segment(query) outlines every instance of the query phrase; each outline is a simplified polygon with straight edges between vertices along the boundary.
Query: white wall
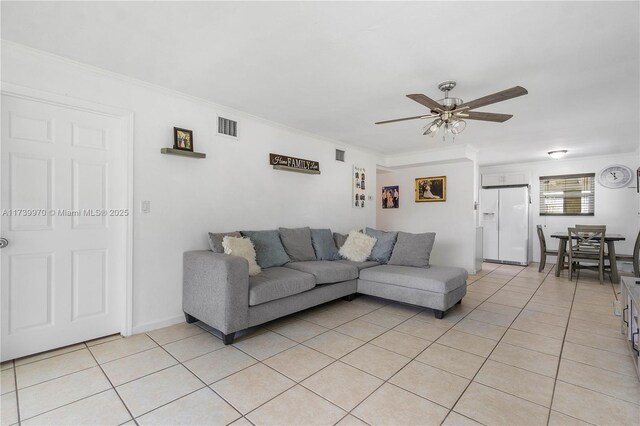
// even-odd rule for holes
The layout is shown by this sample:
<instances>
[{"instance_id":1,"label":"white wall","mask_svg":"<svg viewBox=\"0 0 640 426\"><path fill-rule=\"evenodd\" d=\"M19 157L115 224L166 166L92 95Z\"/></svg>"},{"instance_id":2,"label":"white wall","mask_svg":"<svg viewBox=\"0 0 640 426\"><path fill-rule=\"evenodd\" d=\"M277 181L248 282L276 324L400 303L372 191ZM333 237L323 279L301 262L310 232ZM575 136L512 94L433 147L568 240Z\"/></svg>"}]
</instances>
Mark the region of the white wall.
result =
<instances>
[{"instance_id":1,"label":"white wall","mask_svg":"<svg viewBox=\"0 0 640 426\"><path fill-rule=\"evenodd\" d=\"M531 174L532 222L530 241L532 241L533 261L538 262L540 258L539 242L535 230L535 225L542 224L544 228L548 249L557 249L557 240L550 238L550 234L556 232L567 232L567 228L576 224L603 224L607 226L607 232L623 234L627 241L616 243L616 252L632 254L634 244L638 231L638 195L635 188L635 179L630 185L634 188L611 189L603 187L596 180L595 191L595 216L539 216L539 177L542 176L583 173L598 173L607 166L614 164L623 164L635 171L638 167L638 156L632 153L624 154L607 156L587 157L574 159L552 160L537 162L487 167L480 168L481 174L490 173L515 172L527 172Z\"/></svg>"},{"instance_id":2,"label":"white wall","mask_svg":"<svg viewBox=\"0 0 640 426\"><path fill-rule=\"evenodd\" d=\"M441 265L458 266L467 269L470 273L474 273L475 239L475 225L473 205L475 189L474 184L474 162L468 160L460 162L399 169L377 174L377 228L383 230L396 230L408 232L436 232L436 240L431 256L431 263ZM447 177L447 202L415 202L414 192L415 178L443 175ZM381 209L381 193L382 187L400 185L400 205L398 209Z\"/></svg>"},{"instance_id":3,"label":"white wall","mask_svg":"<svg viewBox=\"0 0 640 426\"><path fill-rule=\"evenodd\" d=\"M334 161L334 149L345 146L200 100L8 43L2 42L2 81L130 110L135 113L134 150L134 208L133 319L134 333L182 320L182 253L187 250L207 248L207 232L305 226L326 227L342 232L375 224L375 208L372 201L363 209L351 208L351 167L354 162L370 171L373 179L376 162L373 154L346 147L346 163ZM193 129L195 151L207 153L207 159L199 160L160 154L160 148L173 145L172 126ZM273 170L268 163L269 152L320 161L321 175L309 175ZM217 113L239 121L239 141L217 135ZM151 213L143 215L139 211L140 200L151 200ZM372 196L375 183L372 179L370 186Z\"/></svg>"}]
</instances>

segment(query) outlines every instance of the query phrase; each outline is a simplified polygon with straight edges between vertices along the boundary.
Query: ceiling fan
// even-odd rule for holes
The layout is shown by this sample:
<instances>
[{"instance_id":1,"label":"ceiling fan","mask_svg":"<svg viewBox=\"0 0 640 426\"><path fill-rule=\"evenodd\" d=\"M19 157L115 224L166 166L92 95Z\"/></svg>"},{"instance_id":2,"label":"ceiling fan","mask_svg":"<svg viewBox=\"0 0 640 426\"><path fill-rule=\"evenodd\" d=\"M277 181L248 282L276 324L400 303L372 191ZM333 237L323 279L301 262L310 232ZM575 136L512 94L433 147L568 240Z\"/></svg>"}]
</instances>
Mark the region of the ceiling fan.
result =
<instances>
[{"instance_id":1,"label":"ceiling fan","mask_svg":"<svg viewBox=\"0 0 640 426\"><path fill-rule=\"evenodd\" d=\"M463 102L461 98L449 97L449 93L456 85L456 81L450 80L439 83L438 88L445 94L444 98L436 101L423 94L408 94L407 97L430 109L430 113L421 115L377 122L374 124L383 124L416 119L434 119L424 127L424 135L434 136L442 126L445 131L456 135L462 132L466 126L466 120L475 120L495 122L505 122L514 115L471 111L477 108L503 101L527 94L527 90L520 85L467 102Z\"/></svg>"}]
</instances>

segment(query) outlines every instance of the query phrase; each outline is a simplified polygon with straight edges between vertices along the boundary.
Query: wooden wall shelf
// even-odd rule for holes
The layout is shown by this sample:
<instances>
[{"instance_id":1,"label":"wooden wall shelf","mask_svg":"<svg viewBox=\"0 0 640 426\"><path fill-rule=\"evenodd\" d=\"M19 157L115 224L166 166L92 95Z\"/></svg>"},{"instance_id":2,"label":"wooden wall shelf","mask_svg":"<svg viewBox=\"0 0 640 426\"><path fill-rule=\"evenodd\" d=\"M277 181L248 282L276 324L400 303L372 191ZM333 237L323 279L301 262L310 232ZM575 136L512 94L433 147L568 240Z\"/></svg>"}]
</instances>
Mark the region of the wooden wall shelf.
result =
<instances>
[{"instance_id":1,"label":"wooden wall shelf","mask_svg":"<svg viewBox=\"0 0 640 426\"><path fill-rule=\"evenodd\" d=\"M306 174L320 174L320 170L308 170L291 167L280 165L273 165L273 169L277 170L281 170L294 172Z\"/></svg>"},{"instance_id":2,"label":"wooden wall shelf","mask_svg":"<svg viewBox=\"0 0 640 426\"><path fill-rule=\"evenodd\" d=\"M164 154L175 155L193 158L203 159L207 157L205 153L194 152L176 149L170 148L161 148L161 153Z\"/></svg>"}]
</instances>

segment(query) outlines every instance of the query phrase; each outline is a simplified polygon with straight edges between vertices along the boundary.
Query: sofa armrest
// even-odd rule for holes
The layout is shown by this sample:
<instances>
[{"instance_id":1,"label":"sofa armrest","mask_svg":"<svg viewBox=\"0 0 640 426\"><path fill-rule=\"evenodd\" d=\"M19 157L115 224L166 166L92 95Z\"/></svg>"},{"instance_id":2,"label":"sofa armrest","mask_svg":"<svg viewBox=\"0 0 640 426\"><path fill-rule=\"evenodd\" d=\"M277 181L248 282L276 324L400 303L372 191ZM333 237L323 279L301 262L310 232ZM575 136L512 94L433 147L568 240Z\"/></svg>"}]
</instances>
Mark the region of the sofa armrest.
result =
<instances>
[{"instance_id":1,"label":"sofa armrest","mask_svg":"<svg viewBox=\"0 0 640 426\"><path fill-rule=\"evenodd\" d=\"M247 328L248 324L249 292L249 272L247 260L241 257L212 252L207 250L189 251L183 254L183 311L226 334Z\"/></svg>"}]
</instances>

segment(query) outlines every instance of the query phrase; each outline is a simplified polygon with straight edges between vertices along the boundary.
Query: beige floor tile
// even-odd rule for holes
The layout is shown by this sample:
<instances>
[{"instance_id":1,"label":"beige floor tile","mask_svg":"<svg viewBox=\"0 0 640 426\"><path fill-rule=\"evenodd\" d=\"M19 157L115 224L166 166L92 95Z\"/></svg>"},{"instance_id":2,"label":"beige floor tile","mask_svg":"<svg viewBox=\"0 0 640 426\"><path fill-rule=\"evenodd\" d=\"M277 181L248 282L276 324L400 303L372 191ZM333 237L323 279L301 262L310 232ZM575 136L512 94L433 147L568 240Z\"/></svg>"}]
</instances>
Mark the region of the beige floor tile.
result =
<instances>
[{"instance_id":1,"label":"beige floor tile","mask_svg":"<svg viewBox=\"0 0 640 426\"><path fill-rule=\"evenodd\" d=\"M558 327L565 328L568 321L566 316L559 316L554 314L548 313L543 313L530 310L525 308L521 313L517 319L525 319L538 322L542 324L546 324L551 325Z\"/></svg>"},{"instance_id":2,"label":"beige floor tile","mask_svg":"<svg viewBox=\"0 0 640 426\"><path fill-rule=\"evenodd\" d=\"M100 364L150 349L157 346L155 342L145 334L139 334L124 338L93 346L89 348L89 349Z\"/></svg>"},{"instance_id":3,"label":"beige floor tile","mask_svg":"<svg viewBox=\"0 0 640 426\"><path fill-rule=\"evenodd\" d=\"M538 404L550 408L554 385L554 379L502 363L488 360L480 370L474 379L477 382Z\"/></svg>"},{"instance_id":4,"label":"beige floor tile","mask_svg":"<svg viewBox=\"0 0 640 426\"><path fill-rule=\"evenodd\" d=\"M263 405L246 416L254 425L330 425L334 424L347 414L346 412L305 388L299 385L297 385Z\"/></svg>"},{"instance_id":5,"label":"beige floor tile","mask_svg":"<svg viewBox=\"0 0 640 426\"><path fill-rule=\"evenodd\" d=\"M516 293L520 293L529 297L531 297L536 291L536 287L532 288L521 285L512 284L514 283L510 282L504 286L503 289L512 292Z\"/></svg>"},{"instance_id":6,"label":"beige floor tile","mask_svg":"<svg viewBox=\"0 0 640 426\"><path fill-rule=\"evenodd\" d=\"M558 366L559 357L512 345L501 341L491 354L489 359L540 374L551 378L555 378Z\"/></svg>"},{"instance_id":7,"label":"beige floor tile","mask_svg":"<svg viewBox=\"0 0 640 426\"><path fill-rule=\"evenodd\" d=\"M68 374L89 368L98 365L88 349L82 349L77 351L71 352L64 354L19 366L15 369L17 378L17 384L19 389L37 384L38 383Z\"/></svg>"},{"instance_id":8,"label":"beige floor tile","mask_svg":"<svg viewBox=\"0 0 640 426\"><path fill-rule=\"evenodd\" d=\"M257 364L252 366L213 384L211 388L244 415L296 384L286 377L272 369L262 364Z\"/></svg>"},{"instance_id":9,"label":"beige floor tile","mask_svg":"<svg viewBox=\"0 0 640 426\"><path fill-rule=\"evenodd\" d=\"M574 318L570 318L568 328L570 329L596 334L603 336L614 338L624 339L624 337L620 330L620 324L612 325L607 325L586 320L582 320Z\"/></svg>"},{"instance_id":10,"label":"beige floor tile","mask_svg":"<svg viewBox=\"0 0 640 426\"><path fill-rule=\"evenodd\" d=\"M116 340L123 338L123 337L120 333L116 334L110 335L95 339L85 342L87 346L93 346L111 341Z\"/></svg>"},{"instance_id":11,"label":"beige floor tile","mask_svg":"<svg viewBox=\"0 0 640 426\"><path fill-rule=\"evenodd\" d=\"M100 425L121 424L130 420L131 416L118 396L112 388L103 392L58 408L22 422L25 425Z\"/></svg>"},{"instance_id":12,"label":"beige floor tile","mask_svg":"<svg viewBox=\"0 0 640 426\"><path fill-rule=\"evenodd\" d=\"M629 350L625 341L620 339L602 336L594 334L571 329L568 329L566 336L566 341L569 342L604 350L618 354L625 355L629 353Z\"/></svg>"},{"instance_id":13,"label":"beige floor tile","mask_svg":"<svg viewBox=\"0 0 640 426\"><path fill-rule=\"evenodd\" d=\"M292 340L271 331L265 331L265 332L237 342L232 345L259 360L263 360L283 351L296 345L297 343Z\"/></svg>"},{"instance_id":14,"label":"beige floor tile","mask_svg":"<svg viewBox=\"0 0 640 426\"><path fill-rule=\"evenodd\" d=\"M361 317L358 319L365 321L384 327L389 328L393 328L407 319L403 317L396 315L383 312L380 312L380 310L376 310Z\"/></svg>"},{"instance_id":15,"label":"beige floor tile","mask_svg":"<svg viewBox=\"0 0 640 426\"><path fill-rule=\"evenodd\" d=\"M590 424L577 419L558 412L551 409L548 425L551 426L589 426Z\"/></svg>"},{"instance_id":16,"label":"beige floor tile","mask_svg":"<svg viewBox=\"0 0 640 426\"><path fill-rule=\"evenodd\" d=\"M323 327L331 329L350 321L354 319L355 316L346 312L342 312L334 310L322 310L305 316L301 317L303 319L310 322L314 323Z\"/></svg>"},{"instance_id":17,"label":"beige floor tile","mask_svg":"<svg viewBox=\"0 0 640 426\"><path fill-rule=\"evenodd\" d=\"M429 365L469 379L473 378L485 360L483 357L435 343L429 347L416 358L416 360Z\"/></svg>"},{"instance_id":18,"label":"beige floor tile","mask_svg":"<svg viewBox=\"0 0 640 426\"><path fill-rule=\"evenodd\" d=\"M555 339L548 337L512 329L508 329L501 341L507 343L517 346L555 356L559 356L562 348L562 340Z\"/></svg>"},{"instance_id":19,"label":"beige floor tile","mask_svg":"<svg viewBox=\"0 0 640 426\"><path fill-rule=\"evenodd\" d=\"M337 359L354 350L365 343L358 339L333 331L329 331L304 342L305 345L332 357Z\"/></svg>"},{"instance_id":20,"label":"beige floor tile","mask_svg":"<svg viewBox=\"0 0 640 426\"><path fill-rule=\"evenodd\" d=\"M18 414L17 405L16 392L10 392L1 395L0 400L0 424L4 426L7 425L12 425L18 423Z\"/></svg>"},{"instance_id":21,"label":"beige floor tile","mask_svg":"<svg viewBox=\"0 0 640 426\"><path fill-rule=\"evenodd\" d=\"M483 310L479 307L467 315L464 321L468 319L470 320L479 321L490 324L504 327L508 327L514 319L516 315L506 315L498 313Z\"/></svg>"},{"instance_id":22,"label":"beige floor tile","mask_svg":"<svg viewBox=\"0 0 640 426\"><path fill-rule=\"evenodd\" d=\"M413 316L424 309L424 308L418 306L401 303L395 303L395 302L385 306L380 309L380 312L392 314L404 317L405 318L409 318Z\"/></svg>"},{"instance_id":23,"label":"beige floor tile","mask_svg":"<svg viewBox=\"0 0 640 426\"><path fill-rule=\"evenodd\" d=\"M136 418L160 406L172 401L196 390L204 386L202 382L182 365L176 365L117 387L116 389L131 412Z\"/></svg>"},{"instance_id":24,"label":"beige floor tile","mask_svg":"<svg viewBox=\"0 0 640 426\"><path fill-rule=\"evenodd\" d=\"M214 336L209 333L201 333L196 335L170 343L163 346L169 353L179 361L183 362L222 348L226 345L219 338Z\"/></svg>"},{"instance_id":25,"label":"beige floor tile","mask_svg":"<svg viewBox=\"0 0 640 426\"><path fill-rule=\"evenodd\" d=\"M446 409L432 402L419 397L411 393L390 384L386 383L378 389L353 411L354 415L373 425L439 425L448 413Z\"/></svg>"},{"instance_id":26,"label":"beige floor tile","mask_svg":"<svg viewBox=\"0 0 640 426\"><path fill-rule=\"evenodd\" d=\"M563 359L560 364L560 368L558 374L558 379L568 383L592 390L629 402L640 405L640 382L637 378L630 375L619 374L567 359Z\"/></svg>"},{"instance_id":27,"label":"beige floor tile","mask_svg":"<svg viewBox=\"0 0 640 426\"><path fill-rule=\"evenodd\" d=\"M555 389L552 409L570 416L593 424L612 425L625 425L638 424L638 419L640 419L640 405L633 404L590 390L560 381L558 381Z\"/></svg>"},{"instance_id":28,"label":"beige floor tile","mask_svg":"<svg viewBox=\"0 0 640 426\"><path fill-rule=\"evenodd\" d=\"M172 342L205 332L205 331L194 323L189 324L184 322L148 332L147 335L160 345L164 345L168 343Z\"/></svg>"},{"instance_id":29,"label":"beige floor tile","mask_svg":"<svg viewBox=\"0 0 640 426\"><path fill-rule=\"evenodd\" d=\"M18 396L21 418L25 420L45 412L64 405L103 391L109 389L111 385L99 367L94 367L51 380L26 388L19 390Z\"/></svg>"},{"instance_id":30,"label":"beige floor tile","mask_svg":"<svg viewBox=\"0 0 640 426\"><path fill-rule=\"evenodd\" d=\"M138 424L143 425L226 425L241 417L239 413L209 388L204 388L178 399L137 418Z\"/></svg>"},{"instance_id":31,"label":"beige floor tile","mask_svg":"<svg viewBox=\"0 0 640 426\"><path fill-rule=\"evenodd\" d=\"M402 355L412 358L417 355L430 345L433 341L422 339L392 330L389 331L372 340L370 343Z\"/></svg>"},{"instance_id":32,"label":"beige floor tile","mask_svg":"<svg viewBox=\"0 0 640 426\"><path fill-rule=\"evenodd\" d=\"M349 414L339 421L335 426L366 426L369 424L362 420L350 414Z\"/></svg>"},{"instance_id":33,"label":"beige floor tile","mask_svg":"<svg viewBox=\"0 0 640 426\"><path fill-rule=\"evenodd\" d=\"M347 411L351 410L368 396L383 383L383 381L348 365L338 361L303 381L302 385Z\"/></svg>"},{"instance_id":34,"label":"beige floor tile","mask_svg":"<svg viewBox=\"0 0 640 426\"><path fill-rule=\"evenodd\" d=\"M561 300L554 297L549 297L536 294L531 299L529 303L534 303L539 304L548 305L561 308L568 310L570 309L572 304L571 300Z\"/></svg>"},{"instance_id":35,"label":"beige floor tile","mask_svg":"<svg viewBox=\"0 0 640 426\"><path fill-rule=\"evenodd\" d=\"M470 334L498 341L508 329L506 327L490 324L490 323L473 320L466 317L454 326L453 330L461 331Z\"/></svg>"},{"instance_id":36,"label":"beige floor tile","mask_svg":"<svg viewBox=\"0 0 640 426\"><path fill-rule=\"evenodd\" d=\"M221 349L188 361L184 365L204 382L208 385L233 374L250 366L256 363L256 360L237 349L232 346L227 346Z\"/></svg>"},{"instance_id":37,"label":"beige floor tile","mask_svg":"<svg viewBox=\"0 0 640 426\"><path fill-rule=\"evenodd\" d=\"M536 320L531 319L527 319L523 317L518 317L511 326L511 329L518 330L530 333L562 340L564 338L565 330L564 326L560 327L542 323Z\"/></svg>"},{"instance_id":38,"label":"beige floor tile","mask_svg":"<svg viewBox=\"0 0 640 426\"><path fill-rule=\"evenodd\" d=\"M388 381L389 382L416 394L451 409L469 383L469 380L461 377L416 361L410 363Z\"/></svg>"},{"instance_id":39,"label":"beige floor tile","mask_svg":"<svg viewBox=\"0 0 640 426\"><path fill-rule=\"evenodd\" d=\"M464 393L454 408L455 411L465 416L484 424L507 425L544 425L547 420L549 410L541 406L514 396L480 384L473 382Z\"/></svg>"},{"instance_id":40,"label":"beige floor tile","mask_svg":"<svg viewBox=\"0 0 640 426\"><path fill-rule=\"evenodd\" d=\"M230 426L253 426L253 424L248 420L244 417L242 417L240 418L229 425Z\"/></svg>"},{"instance_id":41,"label":"beige floor tile","mask_svg":"<svg viewBox=\"0 0 640 426\"><path fill-rule=\"evenodd\" d=\"M20 366L29 363L38 361L55 356L75 351L86 348L86 346L83 342L78 344L72 345L52 350L21 358L15 360L15 367Z\"/></svg>"},{"instance_id":42,"label":"beige floor tile","mask_svg":"<svg viewBox=\"0 0 640 426\"><path fill-rule=\"evenodd\" d=\"M481 425L481 424L469 418L455 412L451 411L445 420L442 424L442 426L470 426Z\"/></svg>"},{"instance_id":43,"label":"beige floor tile","mask_svg":"<svg viewBox=\"0 0 640 426\"><path fill-rule=\"evenodd\" d=\"M0 370L6 370L4 369L14 368L14 361L12 360L8 360L10 361L5 361L1 363L0 364Z\"/></svg>"},{"instance_id":44,"label":"beige floor tile","mask_svg":"<svg viewBox=\"0 0 640 426\"><path fill-rule=\"evenodd\" d=\"M387 380L409 362L410 358L398 354L371 344L366 344L342 358L341 361L382 379Z\"/></svg>"},{"instance_id":45,"label":"beige floor tile","mask_svg":"<svg viewBox=\"0 0 640 426\"><path fill-rule=\"evenodd\" d=\"M474 354L484 357L488 356L496 345L497 341L466 333L455 330L450 330L437 340L437 343Z\"/></svg>"},{"instance_id":46,"label":"beige floor tile","mask_svg":"<svg viewBox=\"0 0 640 426\"><path fill-rule=\"evenodd\" d=\"M449 328L448 324L444 326L426 322L413 318L411 318L395 327L394 330L420 338L427 340L434 341L444 334Z\"/></svg>"},{"instance_id":47,"label":"beige floor tile","mask_svg":"<svg viewBox=\"0 0 640 426\"><path fill-rule=\"evenodd\" d=\"M334 359L326 355L302 345L298 345L280 353L264 361L264 363L278 371L293 380L299 382L310 376L331 363Z\"/></svg>"},{"instance_id":48,"label":"beige floor tile","mask_svg":"<svg viewBox=\"0 0 640 426\"><path fill-rule=\"evenodd\" d=\"M144 376L177 364L177 361L164 350L161 348L157 347L155 348L109 362L101 365L103 370L114 386L118 386Z\"/></svg>"},{"instance_id":49,"label":"beige floor tile","mask_svg":"<svg viewBox=\"0 0 640 426\"><path fill-rule=\"evenodd\" d=\"M563 359L568 359L611 371L617 373L635 376L636 372L629 354L619 354L600 349L592 348L588 346L580 345L569 342L565 342L562 354Z\"/></svg>"},{"instance_id":50,"label":"beige floor tile","mask_svg":"<svg viewBox=\"0 0 640 426\"><path fill-rule=\"evenodd\" d=\"M358 320L356 320L343 324L335 328L334 330L343 334L345 334L363 341L369 341L382 334L387 331L386 327L379 326L369 322Z\"/></svg>"},{"instance_id":51,"label":"beige floor tile","mask_svg":"<svg viewBox=\"0 0 640 426\"><path fill-rule=\"evenodd\" d=\"M569 315L570 309L562 307L557 307L549 305L533 302L529 302L525 307L526 310L528 310L545 313L549 313L554 315L561 316L567 318Z\"/></svg>"},{"instance_id":52,"label":"beige floor tile","mask_svg":"<svg viewBox=\"0 0 640 426\"><path fill-rule=\"evenodd\" d=\"M307 321L292 319L271 329L273 331L297 342L303 342L327 331L328 329L319 325Z\"/></svg>"},{"instance_id":53,"label":"beige floor tile","mask_svg":"<svg viewBox=\"0 0 640 426\"><path fill-rule=\"evenodd\" d=\"M16 387L15 371L12 367L11 369L6 369L1 371L0 378L0 392L3 394L15 391Z\"/></svg>"},{"instance_id":54,"label":"beige floor tile","mask_svg":"<svg viewBox=\"0 0 640 426\"><path fill-rule=\"evenodd\" d=\"M478 305L483 301L474 302L473 307L469 306L467 296L463 300L462 304L456 305L448 310L445 316L441 319L435 318L433 310L427 309L421 312L412 318L414 320L420 320L440 327L449 328L453 327L456 323L468 315Z\"/></svg>"}]
</instances>

